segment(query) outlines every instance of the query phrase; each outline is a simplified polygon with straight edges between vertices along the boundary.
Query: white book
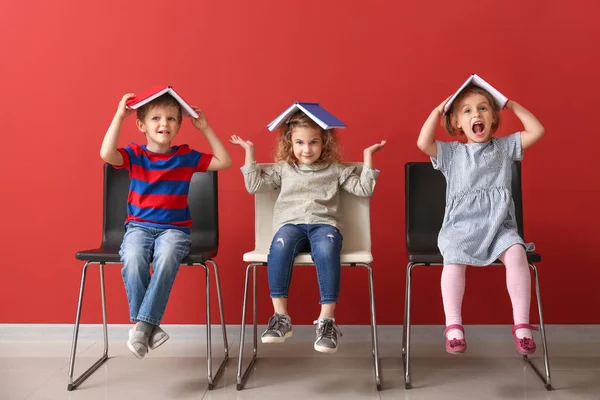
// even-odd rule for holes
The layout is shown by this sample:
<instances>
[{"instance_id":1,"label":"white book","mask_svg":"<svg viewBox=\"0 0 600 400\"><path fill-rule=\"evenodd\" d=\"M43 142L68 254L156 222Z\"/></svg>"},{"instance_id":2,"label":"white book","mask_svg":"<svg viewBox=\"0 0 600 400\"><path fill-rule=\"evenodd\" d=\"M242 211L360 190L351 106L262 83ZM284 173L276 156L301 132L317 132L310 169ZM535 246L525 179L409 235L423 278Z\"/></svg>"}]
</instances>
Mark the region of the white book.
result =
<instances>
[{"instance_id":1,"label":"white book","mask_svg":"<svg viewBox=\"0 0 600 400\"><path fill-rule=\"evenodd\" d=\"M182 108L182 117L190 116L197 119L199 116L184 99L180 97L171 86L155 86L144 92L129 99L126 104L131 109L135 110L157 98L167 93L177 100Z\"/></svg>"},{"instance_id":2,"label":"white book","mask_svg":"<svg viewBox=\"0 0 600 400\"><path fill-rule=\"evenodd\" d=\"M464 88L470 84L480 87L490 93L494 100L496 104L500 110L504 108L509 99L505 96L499 91L476 74L472 74L454 94L450 98L444 106L443 113L446 114L450 109L454 101Z\"/></svg>"}]
</instances>

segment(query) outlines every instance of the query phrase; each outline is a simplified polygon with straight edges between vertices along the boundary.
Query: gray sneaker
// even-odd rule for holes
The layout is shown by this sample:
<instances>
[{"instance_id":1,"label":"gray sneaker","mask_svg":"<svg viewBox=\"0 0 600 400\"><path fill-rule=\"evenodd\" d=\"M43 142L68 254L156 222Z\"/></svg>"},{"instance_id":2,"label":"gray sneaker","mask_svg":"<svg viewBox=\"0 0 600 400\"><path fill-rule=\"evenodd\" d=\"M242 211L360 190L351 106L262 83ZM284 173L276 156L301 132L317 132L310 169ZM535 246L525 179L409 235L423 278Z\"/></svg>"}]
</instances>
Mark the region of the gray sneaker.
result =
<instances>
[{"instance_id":1,"label":"gray sneaker","mask_svg":"<svg viewBox=\"0 0 600 400\"><path fill-rule=\"evenodd\" d=\"M326 318L320 318L313 323L317 325L316 330L316 339L314 343L314 350L325 353L335 353L338 348L338 334L341 338L342 334L339 328L332 319Z\"/></svg>"},{"instance_id":2,"label":"gray sneaker","mask_svg":"<svg viewBox=\"0 0 600 400\"><path fill-rule=\"evenodd\" d=\"M268 320L268 326L264 333L261 335L261 339L262 343L283 343L286 338L293 336L292 326L290 317L283 314L276 313Z\"/></svg>"},{"instance_id":3,"label":"gray sneaker","mask_svg":"<svg viewBox=\"0 0 600 400\"><path fill-rule=\"evenodd\" d=\"M157 325L153 329L151 334L149 338L148 345L151 350L155 350L169 339L169 335Z\"/></svg>"},{"instance_id":4,"label":"gray sneaker","mask_svg":"<svg viewBox=\"0 0 600 400\"><path fill-rule=\"evenodd\" d=\"M142 331L136 330L135 326L129 330L129 340L127 341L127 345L129 349L138 359L142 359L147 354L148 350L148 337Z\"/></svg>"}]
</instances>

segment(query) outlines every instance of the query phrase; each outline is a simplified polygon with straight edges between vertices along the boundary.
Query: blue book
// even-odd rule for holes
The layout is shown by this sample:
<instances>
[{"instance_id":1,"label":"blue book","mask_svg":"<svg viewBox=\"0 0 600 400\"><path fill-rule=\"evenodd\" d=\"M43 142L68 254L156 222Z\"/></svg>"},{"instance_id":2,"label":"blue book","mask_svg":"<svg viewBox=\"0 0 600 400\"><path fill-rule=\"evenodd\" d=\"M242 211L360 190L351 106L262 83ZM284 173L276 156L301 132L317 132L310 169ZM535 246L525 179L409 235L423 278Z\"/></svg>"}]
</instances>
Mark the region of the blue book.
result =
<instances>
[{"instance_id":1,"label":"blue book","mask_svg":"<svg viewBox=\"0 0 600 400\"><path fill-rule=\"evenodd\" d=\"M347 125L341 121L318 104L319 103L296 102L287 109L266 126L271 131L277 129L284 123L285 123L288 117L298 110L303 112L323 129L343 128Z\"/></svg>"}]
</instances>

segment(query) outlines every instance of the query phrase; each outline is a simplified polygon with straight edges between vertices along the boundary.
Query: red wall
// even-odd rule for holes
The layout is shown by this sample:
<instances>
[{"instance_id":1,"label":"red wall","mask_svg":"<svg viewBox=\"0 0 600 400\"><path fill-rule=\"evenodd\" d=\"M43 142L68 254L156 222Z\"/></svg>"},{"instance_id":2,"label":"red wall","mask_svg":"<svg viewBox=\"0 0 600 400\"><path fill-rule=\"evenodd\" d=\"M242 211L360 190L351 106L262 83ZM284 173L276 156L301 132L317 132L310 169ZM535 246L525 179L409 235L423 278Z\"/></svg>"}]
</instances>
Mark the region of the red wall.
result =
<instances>
[{"instance_id":1,"label":"red wall","mask_svg":"<svg viewBox=\"0 0 600 400\"><path fill-rule=\"evenodd\" d=\"M535 242L545 261L539 264L547 323L600 323L598 285L600 279L598 198L600 194L597 127L599 46L598 5L592 2L528 1L479 2L415 1L188 1L176 7L164 1L106 1L90 3L75 0L4 2L0 16L0 76L3 92L0 101L4 151L0 159L1 198L0 323L73 323L81 268L73 253L100 244L102 204L102 162L99 156L100 144L121 96L128 91L139 92L154 84L171 84L189 101L202 107L222 140L235 133L256 143L258 161L270 161L276 136L264 126L293 101L319 101L349 125L341 134L346 160L361 160L363 147L385 138L389 144L374 160L382 172L372 202L373 247L378 323L401 324L405 264L403 163L427 159L415 146L419 129L431 110L475 71L533 112L546 127L546 136L524 155L525 237ZM245 268L241 255L253 247L253 197L245 192L240 167L243 162L243 151L230 146L235 166L219 174L221 243L218 261L221 268L227 323L240 323ZM465 323L511 323L511 312L502 268L469 270L464 310ZM203 323L203 272L199 269L183 268L178 276L164 323ZM415 270L414 322L442 324L443 316L439 287L440 267ZM366 271L345 269L338 316L340 323L368 323ZM318 312L318 292L314 269L298 268L291 287L290 309L295 323L310 323ZM119 266L108 266L106 272L109 323L127 323L128 313ZM97 269L93 269L83 322L100 323ZM177 141L208 151L203 136L186 121ZM260 322L271 314L265 270L260 273ZM131 117L125 124L120 143L143 140ZM505 110L503 134L520 129L517 119ZM438 138L448 139L440 129Z\"/></svg>"}]
</instances>

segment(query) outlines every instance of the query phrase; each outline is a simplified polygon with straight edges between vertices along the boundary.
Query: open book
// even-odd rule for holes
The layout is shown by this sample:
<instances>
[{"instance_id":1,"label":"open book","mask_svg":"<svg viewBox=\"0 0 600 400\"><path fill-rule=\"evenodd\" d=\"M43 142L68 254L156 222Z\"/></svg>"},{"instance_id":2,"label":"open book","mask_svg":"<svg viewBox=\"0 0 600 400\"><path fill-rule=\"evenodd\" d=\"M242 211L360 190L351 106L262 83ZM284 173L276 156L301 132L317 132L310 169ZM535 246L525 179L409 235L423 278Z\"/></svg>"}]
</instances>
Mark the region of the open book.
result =
<instances>
[{"instance_id":1,"label":"open book","mask_svg":"<svg viewBox=\"0 0 600 400\"><path fill-rule=\"evenodd\" d=\"M176 99L179 104L181 105L183 117L190 116L194 118L199 118L198 114L192 109L190 105L186 102L176 93L172 87L168 86L155 86L140 94L138 94L128 100L126 104L129 108L134 110L167 93Z\"/></svg>"},{"instance_id":2,"label":"open book","mask_svg":"<svg viewBox=\"0 0 600 400\"><path fill-rule=\"evenodd\" d=\"M288 117L298 110L303 112L323 129L343 128L347 125L341 121L318 104L318 103L296 102L287 109L271 122L267 126L270 132L280 127L282 124L287 122Z\"/></svg>"},{"instance_id":3,"label":"open book","mask_svg":"<svg viewBox=\"0 0 600 400\"><path fill-rule=\"evenodd\" d=\"M508 98L476 74L472 74L463 84L452 96L447 102L444 106L443 113L445 114L450 111L452 104L457 97L464 88L469 85L472 85L480 87L489 92L494 99L496 104L500 110L503 109L508 101Z\"/></svg>"}]
</instances>

